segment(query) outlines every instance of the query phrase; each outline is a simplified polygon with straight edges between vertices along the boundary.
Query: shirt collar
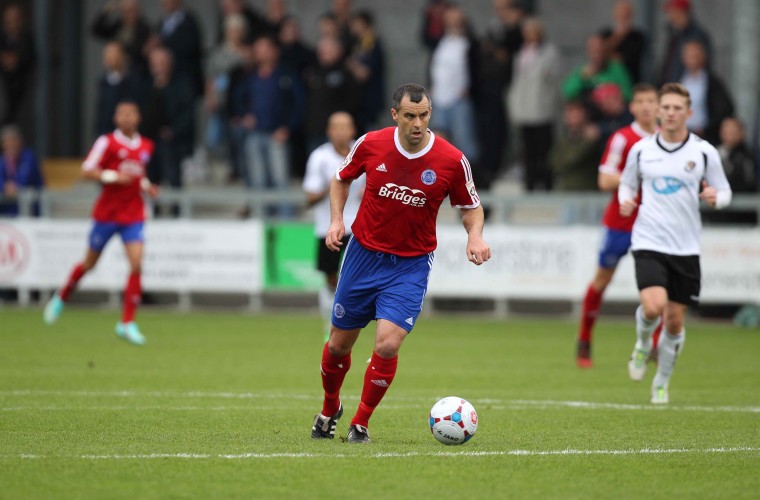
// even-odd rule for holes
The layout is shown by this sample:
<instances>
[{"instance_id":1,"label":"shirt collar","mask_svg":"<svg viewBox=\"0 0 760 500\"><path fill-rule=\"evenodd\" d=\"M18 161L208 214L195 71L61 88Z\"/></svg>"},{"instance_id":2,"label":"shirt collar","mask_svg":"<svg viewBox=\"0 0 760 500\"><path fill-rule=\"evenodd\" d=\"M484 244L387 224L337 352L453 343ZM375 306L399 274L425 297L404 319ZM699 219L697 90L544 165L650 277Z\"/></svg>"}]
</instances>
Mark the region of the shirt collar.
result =
<instances>
[{"instance_id":1,"label":"shirt collar","mask_svg":"<svg viewBox=\"0 0 760 500\"><path fill-rule=\"evenodd\" d=\"M116 129L113 134L116 141L121 144L125 146L129 147L133 149L138 147L141 143L141 137L139 133L135 133L132 138L129 138L118 129Z\"/></svg>"},{"instance_id":2,"label":"shirt collar","mask_svg":"<svg viewBox=\"0 0 760 500\"><path fill-rule=\"evenodd\" d=\"M399 139L399 130L397 126L394 132L394 142L398 152L408 159L414 159L419 158L423 156L432 149L435 138L434 133L429 129L426 130L430 133L430 139L427 145L421 150L415 153L410 153L405 150L402 146Z\"/></svg>"}]
</instances>

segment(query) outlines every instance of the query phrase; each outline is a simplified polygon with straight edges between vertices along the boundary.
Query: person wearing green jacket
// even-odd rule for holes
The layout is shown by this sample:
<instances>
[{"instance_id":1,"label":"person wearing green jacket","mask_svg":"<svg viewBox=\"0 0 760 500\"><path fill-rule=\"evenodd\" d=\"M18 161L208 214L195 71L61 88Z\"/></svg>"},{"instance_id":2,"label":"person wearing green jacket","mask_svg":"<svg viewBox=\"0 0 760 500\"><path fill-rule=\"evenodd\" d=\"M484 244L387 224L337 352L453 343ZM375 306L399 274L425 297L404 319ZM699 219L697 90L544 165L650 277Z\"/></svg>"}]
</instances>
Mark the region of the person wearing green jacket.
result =
<instances>
[{"instance_id":1,"label":"person wearing green jacket","mask_svg":"<svg viewBox=\"0 0 760 500\"><path fill-rule=\"evenodd\" d=\"M586 44L587 62L575 68L565 80L562 85L563 98L568 101L578 99L584 99L596 86L606 83L613 83L621 89L626 102L629 102L632 96L632 82L627 70L621 62L610 58L609 49L604 38L598 34L593 34L588 37Z\"/></svg>"}]
</instances>

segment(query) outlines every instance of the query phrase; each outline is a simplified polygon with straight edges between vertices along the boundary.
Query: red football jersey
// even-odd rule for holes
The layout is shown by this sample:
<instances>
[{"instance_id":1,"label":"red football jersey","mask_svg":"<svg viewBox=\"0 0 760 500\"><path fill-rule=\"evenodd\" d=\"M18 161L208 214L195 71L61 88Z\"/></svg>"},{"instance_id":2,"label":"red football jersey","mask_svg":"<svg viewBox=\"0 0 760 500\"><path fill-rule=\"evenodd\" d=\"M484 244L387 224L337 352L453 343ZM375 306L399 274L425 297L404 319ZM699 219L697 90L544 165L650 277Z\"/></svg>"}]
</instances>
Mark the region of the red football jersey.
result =
<instances>
[{"instance_id":1,"label":"red football jersey","mask_svg":"<svg viewBox=\"0 0 760 500\"><path fill-rule=\"evenodd\" d=\"M100 136L94 144L83 164L83 170L90 170L98 168L102 170L113 170L133 176L133 182L127 185L113 184L103 184L101 193L94 206L92 216L97 222L113 222L121 224L128 224L144 221L145 217L145 209L141 189L141 179L146 176L146 168L154 149L154 145L152 141L137 134L130 139L117 129L111 134Z\"/></svg>"},{"instance_id":2,"label":"red football jersey","mask_svg":"<svg viewBox=\"0 0 760 500\"><path fill-rule=\"evenodd\" d=\"M400 144L397 127L389 127L378 131L370 132L358 139L353 148L338 169L336 175L338 179L354 179L366 172L366 186L356 219L352 227L354 236L367 249L403 256L419 256L433 251L436 247L436 221L439 207L447 195L453 208L477 208L480 202L473 180L469 163L463 154L449 143L430 132L429 144L422 150L413 154L404 150Z\"/></svg>"},{"instance_id":3,"label":"red football jersey","mask_svg":"<svg viewBox=\"0 0 760 500\"><path fill-rule=\"evenodd\" d=\"M599 172L611 174L620 174L624 169L629 151L636 142L650 135L635 122L618 130L608 140L599 168ZM627 217L621 216L619 211L620 207L616 188L613 192L603 217L603 225L611 229L631 232L635 221L638 209L634 210L631 216Z\"/></svg>"}]
</instances>

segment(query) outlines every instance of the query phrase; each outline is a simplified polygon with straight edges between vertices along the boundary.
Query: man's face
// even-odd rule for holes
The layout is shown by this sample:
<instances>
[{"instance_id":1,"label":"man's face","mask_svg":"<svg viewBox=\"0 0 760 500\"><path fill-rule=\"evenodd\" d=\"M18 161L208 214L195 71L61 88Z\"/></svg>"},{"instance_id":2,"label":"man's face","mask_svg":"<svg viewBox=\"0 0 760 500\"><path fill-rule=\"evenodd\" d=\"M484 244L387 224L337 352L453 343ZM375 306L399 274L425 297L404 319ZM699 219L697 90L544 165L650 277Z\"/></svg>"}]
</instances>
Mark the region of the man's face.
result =
<instances>
[{"instance_id":1,"label":"man's face","mask_svg":"<svg viewBox=\"0 0 760 500\"><path fill-rule=\"evenodd\" d=\"M666 94L660 97L659 103L658 116L662 130L667 132L676 133L686 129L685 123L692 114L687 97L676 94Z\"/></svg>"},{"instance_id":2,"label":"man's face","mask_svg":"<svg viewBox=\"0 0 760 500\"><path fill-rule=\"evenodd\" d=\"M652 123L656 120L659 103L658 102L657 93L654 91L644 91L642 92L636 92L630 104L630 111L636 121L647 124Z\"/></svg>"},{"instance_id":3,"label":"man's face","mask_svg":"<svg viewBox=\"0 0 760 500\"><path fill-rule=\"evenodd\" d=\"M131 133L137 130L140 119L140 114L137 106L131 103L122 103L117 108L115 112L114 121L118 129L122 130L124 132Z\"/></svg>"},{"instance_id":4,"label":"man's face","mask_svg":"<svg viewBox=\"0 0 760 500\"><path fill-rule=\"evenodd\" d=\"M400 137L410 146L416 146L420 144L424 138L431 115L431 107L430 102L424 95L419 103L415 103L410 100L408 95L405 95L401 101L398 110L392 109L392 116L394 120L398 125Z\"/></svg>"},{"instance_id":5,"label":"man's face","mask_svg":"<svg viewBox=\"0 0 760 500\"><path fill-rule=\"evenodd\" d=\"M331 116L328 124L327 135L330 142L337 148L341 148L346 147L355 136L356 133L352 117L347 113L337 113Z\"/></svg>"}]
</instances>

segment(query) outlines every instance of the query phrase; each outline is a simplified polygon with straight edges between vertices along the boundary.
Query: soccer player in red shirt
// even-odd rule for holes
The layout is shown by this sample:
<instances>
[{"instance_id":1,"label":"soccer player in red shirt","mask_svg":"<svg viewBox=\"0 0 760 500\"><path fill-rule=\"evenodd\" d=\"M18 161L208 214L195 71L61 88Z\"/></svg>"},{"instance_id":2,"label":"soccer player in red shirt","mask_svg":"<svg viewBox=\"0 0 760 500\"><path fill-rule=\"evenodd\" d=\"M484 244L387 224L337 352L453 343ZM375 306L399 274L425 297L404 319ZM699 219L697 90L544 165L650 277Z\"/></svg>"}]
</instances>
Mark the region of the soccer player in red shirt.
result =
<instances>
[{"instance_id":1,"label":"soccer player in red shirt","mask_svg":"<svg viewBox=\"0 0 760 500\"><path fill-rule=\"evenodd\" d=\"M656 118L658 107L658 98L657 89L650 84L640 83L634 87L632 100L629 107L634 119L633 123L616 131L608 141L599 167L598 180L599 188L604 191L611 191L612 195L603 217L603 242L599 254L598 266L594 277L588 287L583 303L577 343L577 363L580 368L588 368L592 367L591 350L592 331L601 305L603 294L613 277L618 263L630 248L632 227L635 220L636 212L630 217L620 216L617 191L620 181L620 176L625 166L629 150L638 141L653 134L657 126Z\"/></svg>"},{"instance_id":2,"label":"soccer player in red shirt","mask_svg":"<svg viewBox=\"0 0 760 500\"><path fill-rule=\"evenodd\" d=\"M95 203L92 216L95 221L89 236L89 247L83 261L74 266L64 286L57 291L45 307L44 318L46 323L53 324L63 311L64 305L82 277L95 266L106 244L114 234L119 233L124 244L130 268L130 272L124 292L122 320L116 326L117 335L136 345L143 345L145 340L134 320L136 310L142 295L140 276L143 251L143 228L145 216L145 207L141 191L145 191L152 197L157 197L158 187L150 182L146 175L146 168L154 149L153 142L137 133L141 113L135 103L123 101L117 105L114 117L116 129L113 133L99 137L83 163L83 177L102 183L102 191Z\"/></svg>"},{"instance_id":3,"label":"soccer player in red shirt","mask_svg":"<svg viewBox=\"0 0 760 500\"><path fill-rule=\"evenodd\" d=\"M452 206L461 210L463 224L468 235L466 255L473 264L480 265L491 258L491 250L482 237L484 217L468 160L461 152L427 128L432 112L431 100L426 89L418 84L405 84L394 90L391 116L398 126L370 132L359 138L339 168L331 186L331 221L325 241L328 248L339 252L346 229L343 222L343 212L352 181L365 172L366 187L345 253L333 308L331 332L322 354L321 370L324 398L322 409L315 417L312 432L313 439L332 439L343 408L340 399L340 389L351 364L351 350L361 331L372 320L377 320L374 350L365 373L359 408L351 421L347 439L351 443L369 443L370 438L367 428L370 417L394 379L400 346L413 327L421 310L436 245L436 220L439 207L448 195Z\"/></svg>"}]
</instances>

